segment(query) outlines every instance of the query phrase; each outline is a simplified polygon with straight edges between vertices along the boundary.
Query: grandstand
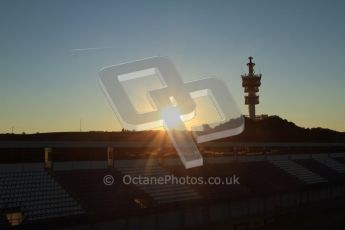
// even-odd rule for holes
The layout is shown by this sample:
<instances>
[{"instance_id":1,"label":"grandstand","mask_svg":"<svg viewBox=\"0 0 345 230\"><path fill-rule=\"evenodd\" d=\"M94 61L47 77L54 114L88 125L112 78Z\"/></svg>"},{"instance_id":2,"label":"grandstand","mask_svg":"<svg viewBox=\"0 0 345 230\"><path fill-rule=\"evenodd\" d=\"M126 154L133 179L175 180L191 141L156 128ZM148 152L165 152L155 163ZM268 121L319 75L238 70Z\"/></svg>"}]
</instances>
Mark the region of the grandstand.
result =
<instances>
[{"instance_id":1,"label":"grandstand","mask_svg":"<svg viewBox=\"0 0 345 230\"><path fill-rule=\"evenodd\" d=\"M37 143L29 148L19 148L15 151L6 144L0 153L21 152L16 159L3 157L0 166L0 229L25 228L74 229L206 229L211 225L216 229L295 229L293 224L300 225L313 226L315 221L307 222L309 215L319 216L317 226L321 227L329 221L323 220L321 214L327 211L334 213L334 218L341 213L345 198L345 153L299 153L285 154L286 150L273 154L268 151L264 154L225 154L204 156L204 166L186 170L176 156L160 157L156 155L149 157L137 157L129 154L126 158L117 156L116 149L113 157L103 148L98 150L95 145L91 145L91 152L97 152L96 157L89 153L90 149L82 149L88 144L84 142L82 147L71 148L71 143L67 146L60 146L59 150L52 149L53 157L47 156ZM125 175L133 177L164 178L168 176L179 178L206 178L219 177L223 182L229 177L235 176L239 178L239 183L227 184L191 183L139 184L126 184L124 180ZM104 176L111 176L115 180L110 184L105 184ZM342 226L341 218L333 220L332 224ZM23 157L23 151L33 157ZM257 148L253 143L249 147ZM301 222L301 217L307 221Z\"/></svg>"}]
</instances>

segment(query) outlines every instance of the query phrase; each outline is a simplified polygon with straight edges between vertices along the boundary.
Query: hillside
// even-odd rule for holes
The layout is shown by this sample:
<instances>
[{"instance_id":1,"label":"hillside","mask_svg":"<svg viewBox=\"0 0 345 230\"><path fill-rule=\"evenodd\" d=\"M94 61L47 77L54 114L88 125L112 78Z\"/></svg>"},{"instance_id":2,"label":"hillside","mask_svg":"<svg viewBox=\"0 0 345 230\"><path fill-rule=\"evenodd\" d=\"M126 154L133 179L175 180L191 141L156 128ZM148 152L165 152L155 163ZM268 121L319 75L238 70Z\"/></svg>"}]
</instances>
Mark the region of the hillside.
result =
<instances>
[{"instance_id":1,"label":"hillside","mask_svg":"<svg viewBox=\"0 0 345 230\"><path fill-rule=\"evenodd\" d=\"M268 118L261 120L254 121L246 118L245 123L245 131L239 135L219 140L219 141L256 142L345 142L345 132L338 132L333 130L321 128L314 128L310 129L297 126L293 123L281 118L277 116L269 116ZM160 139L164 136L162 131L125 132L106 132L92 131L90 132L59 132L47 133L25 134L0 134L0 140L7 141L13 140L32 141L95 141L151 141L153 138ZM220 126L223 130L231 121Z\"/></svg>"},{"instance_id":2,"label":"hillside","mask_svg":"<svg viewBox=\"0 0 345 230\"><path fill-rule=\"evenodd\" d=\"M327 142L345 142L345 132L338 132L333 130L322 128L306 128L300 127L293 123L281 118L277 116L270 116L267 118L262 120L254 121L246 118L245 123L245 130L239 135L227 138L228 141L245 141L254 142L252 141L261 142Z\"/></svg>"}]
</instances>

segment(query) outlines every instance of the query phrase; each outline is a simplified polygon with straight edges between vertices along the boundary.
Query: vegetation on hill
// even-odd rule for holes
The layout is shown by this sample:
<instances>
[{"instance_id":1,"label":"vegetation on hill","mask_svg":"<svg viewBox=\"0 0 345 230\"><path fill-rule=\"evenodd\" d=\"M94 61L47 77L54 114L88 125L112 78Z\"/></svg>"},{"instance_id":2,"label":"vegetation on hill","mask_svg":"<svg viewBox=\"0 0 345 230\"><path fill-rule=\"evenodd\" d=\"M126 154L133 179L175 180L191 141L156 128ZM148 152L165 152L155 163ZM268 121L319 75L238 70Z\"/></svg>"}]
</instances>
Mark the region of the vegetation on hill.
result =
<instances>
[{"instance_id":1,"label":"vegetation on hill","mask_svg":"<svg viewBox=\"0 0 345 230\"><path fill-rule=\"evenodd\" d=\"M245 119L245 130L239 135L227 138L227 140L232 141L246 141L271 142L275 142L279 141L284 142L345 142L345 132L338 132L333 130L322 128L306 128L300 127L293 123L281 118L278 116L270 116L266 118L261 120L252 120L248 118Z\"/></svg>"}]
</instances>

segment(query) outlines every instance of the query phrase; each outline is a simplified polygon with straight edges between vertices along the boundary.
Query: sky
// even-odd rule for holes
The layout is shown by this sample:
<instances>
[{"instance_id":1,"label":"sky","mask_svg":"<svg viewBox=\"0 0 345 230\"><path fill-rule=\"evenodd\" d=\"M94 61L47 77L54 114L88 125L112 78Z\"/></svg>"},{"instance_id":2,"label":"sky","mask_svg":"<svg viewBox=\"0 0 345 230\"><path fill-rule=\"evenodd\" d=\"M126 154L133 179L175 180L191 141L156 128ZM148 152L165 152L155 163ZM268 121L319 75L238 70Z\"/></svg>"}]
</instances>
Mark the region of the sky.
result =
<instances>
[{"instance_id":1,"label":"sky","mask_svg":"<svg viewBox=\"0 0 345 230\"><path fill-rule=\"evenodd\" d=\"M248 114L248 108L244 104L244 96L240 75L247 71L246 66L248 56L254 56L256 73L262 73L262 85L260 89L260 103L257 107L257 114L277 115L304 127L323 127L345 132L345 73L343 69L345 58L345 1L339 1L183 1L21 1L0 1L0 133L14 132L19 133L51 132L60 131L79 131L81 125L83 131L97 130L102 131L120 130L121 127L103 93L98 81L98 73L102 67L154 56L165 56L170 58L176 65L184 81L189 81L207 77L216 77L225 81L242 114Z\"/></svg>"}]
</instances>

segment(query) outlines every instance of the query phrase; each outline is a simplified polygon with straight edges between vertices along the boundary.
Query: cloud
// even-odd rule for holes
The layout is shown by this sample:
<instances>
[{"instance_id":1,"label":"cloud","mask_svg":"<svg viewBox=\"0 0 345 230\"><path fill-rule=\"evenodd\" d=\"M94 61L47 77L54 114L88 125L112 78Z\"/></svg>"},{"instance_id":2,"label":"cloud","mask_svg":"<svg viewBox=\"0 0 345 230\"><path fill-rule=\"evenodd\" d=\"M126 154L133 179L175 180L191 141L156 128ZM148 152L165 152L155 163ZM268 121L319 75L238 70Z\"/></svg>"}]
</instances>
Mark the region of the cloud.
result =
<instances>
[{"instance_id":1,"label":"cloud","mask_svg":"<svg viewBox=\"0 0 345 230\"><path fill-rule=\"evenodd\" d=\"M106 46L108 47L94 47L78 48L72 49L69 51L73 54L71 55L76 54L87 52L91 51L89 52L95 51L108 49L112 49L114 47L110 46Z\"/></svg>"}]
</instances>

